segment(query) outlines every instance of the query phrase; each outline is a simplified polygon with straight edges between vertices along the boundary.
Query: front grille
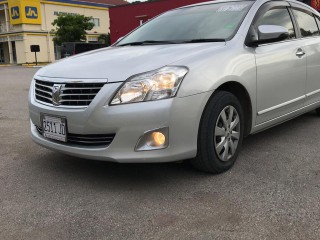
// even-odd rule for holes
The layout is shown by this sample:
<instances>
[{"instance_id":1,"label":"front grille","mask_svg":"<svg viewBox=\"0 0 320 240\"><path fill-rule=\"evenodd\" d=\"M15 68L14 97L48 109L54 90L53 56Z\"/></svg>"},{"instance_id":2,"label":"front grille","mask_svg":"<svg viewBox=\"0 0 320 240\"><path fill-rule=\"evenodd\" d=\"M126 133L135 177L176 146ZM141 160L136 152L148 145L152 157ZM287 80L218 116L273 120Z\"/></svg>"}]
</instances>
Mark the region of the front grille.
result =
<instances>
[{"instance_id":1,"label":"front grille","mask_svg":"<svg viewBox=\"0 0 320 240\"><path fill-rule=\"evenodd\" d=\"M67 143L69 143L77 145L82 145L96 147L105 147L109 146L112 142L115 136L115 134L76 134L68 133L67 136ZM42 128L37 126L36 127L38 133L42 135ZM65 144L62 142L58 142L63 144ZM57 142L58 141L52 140L53 141Z\"/></svg>"},{"instance_id":2,"label":"front grille","mask_svg":"<svg viewBox=\"0 0 320 240\"><path fill-rule=\"evenodd\" d=\"M35 80L35 96L37 100L48 104L66 106L85 107L89 105L101 89L105 84L105 83L62 83L57 85L61 85L61 90L59 95L59 99L55 102L53 100L53 89L56 83L47 81Z\"/></svg>"}]
</instances>

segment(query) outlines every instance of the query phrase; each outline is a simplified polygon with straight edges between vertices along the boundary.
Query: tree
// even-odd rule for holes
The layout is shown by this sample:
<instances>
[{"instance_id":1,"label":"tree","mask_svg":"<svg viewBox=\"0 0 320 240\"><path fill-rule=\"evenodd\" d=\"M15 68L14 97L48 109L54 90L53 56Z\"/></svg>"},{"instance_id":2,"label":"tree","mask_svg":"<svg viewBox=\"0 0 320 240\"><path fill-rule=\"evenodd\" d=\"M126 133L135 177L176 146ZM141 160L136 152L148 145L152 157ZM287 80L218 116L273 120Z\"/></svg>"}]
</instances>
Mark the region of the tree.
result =
<instances>
[{"instance_id":1,"label":"tree","mask_svg":"<svg viewBox=\"0 0 320 240\"><path fill-rule=\"evenodd\" d=\"M88 17L81 15L64 14L60 14L57 19L54 20L52 24L52 25L57 29L52 31L55 35L54 40L55 44L60 45L64 42L76 42L85 41L86 39L86 31L90 30L94 27L94 23L92 21L92 17Z\"/></svg>"},{"instance_id":2,"label":"tree","mask_svg":"<svg viewBox=\"0 0 320 240\"><path fill-rule=\"evenodd\" d=\"M102 34L98 37L98 41L103 44L107 44L105 45L109 46L111 45L111 38L110 33L106 34Z\"/></svg>"}]
</instances>

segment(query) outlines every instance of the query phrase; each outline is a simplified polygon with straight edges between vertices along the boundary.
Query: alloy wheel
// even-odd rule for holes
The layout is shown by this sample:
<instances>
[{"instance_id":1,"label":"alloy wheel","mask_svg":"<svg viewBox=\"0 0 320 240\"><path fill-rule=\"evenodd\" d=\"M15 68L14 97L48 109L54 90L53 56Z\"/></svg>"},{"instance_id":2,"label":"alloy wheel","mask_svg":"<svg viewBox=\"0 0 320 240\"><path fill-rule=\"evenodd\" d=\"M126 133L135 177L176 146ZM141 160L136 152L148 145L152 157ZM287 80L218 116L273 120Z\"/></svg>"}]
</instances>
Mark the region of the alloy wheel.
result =
<instances>
[{"instance_id":1,"label":"alloy wheel","mask_svg":"<svg viewBox=\"0 0 320 240\"><path fill-rule=\"evenodd\" d=\"M234 107L229 105L224 108L221 112L217 120L214 133L214 140L215 148L217 155L221 161L225 162L229 160L233 157L236 152L238 145L240 137L240 118L237 111Z\"/></svg>"}]
</instances>

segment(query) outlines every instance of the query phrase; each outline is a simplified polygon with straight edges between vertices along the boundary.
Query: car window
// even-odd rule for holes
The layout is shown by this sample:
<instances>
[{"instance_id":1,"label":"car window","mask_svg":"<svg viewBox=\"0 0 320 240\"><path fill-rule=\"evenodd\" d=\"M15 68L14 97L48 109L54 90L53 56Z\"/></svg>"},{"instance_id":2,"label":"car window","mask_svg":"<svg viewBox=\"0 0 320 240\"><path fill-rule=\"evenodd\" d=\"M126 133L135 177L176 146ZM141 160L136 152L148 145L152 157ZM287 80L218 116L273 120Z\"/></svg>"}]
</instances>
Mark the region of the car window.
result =
<instances>
[{"instance_id":1,"label":"car window","mask_svg":"<svg viewBox=\"0 0 320 240\"><path fill-rule=\"evenodd\" d=\"M241 2L235 2L219 3L203 5L178 9L167 12L152 20L139 28L124 38L118 45L127 44L131 42L152 41L174 41L200 39L227 39L234 35L242 21L252 5L254 3L250 1L243 1Z\"/></svg>"},{"instance_id":2,"label":"car window","mask_svg":"<svg viewBox=\"0 0 320 240\"><path fill-rule=\"evenodd\" d=\"M276 25L284 27L288 29L289 33L289 39L296 38L296 36L293 23L291 17L287 8L285 7L278 7L268 11L259 18L258 19L254 25L257 28L262 25Z\"/></svg>"},{"instance_id":3,"label":"car window","mask_svg":"<svg viewBox=\"0 0 320 240\"><path fill-rule=\"evenodd\" d=\"M312 13L308 13L295 9L293 9L293 13L295 17L300 29L301 35L303 37L319 36L319 30L315 19Z\"/></svg>"}]
</instances>

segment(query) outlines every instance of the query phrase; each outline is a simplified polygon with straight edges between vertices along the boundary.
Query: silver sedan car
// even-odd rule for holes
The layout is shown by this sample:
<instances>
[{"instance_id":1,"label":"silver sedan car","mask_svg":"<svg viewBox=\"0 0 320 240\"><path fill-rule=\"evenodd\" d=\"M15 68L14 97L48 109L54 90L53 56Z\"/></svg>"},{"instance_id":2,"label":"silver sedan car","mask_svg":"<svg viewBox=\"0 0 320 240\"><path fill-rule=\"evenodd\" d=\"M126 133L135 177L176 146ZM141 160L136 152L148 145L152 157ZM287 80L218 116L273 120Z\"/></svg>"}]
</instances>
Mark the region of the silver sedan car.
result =
<instances>
[{"instance_id":1,"label":"silver sedan car","mask_svg":"<svg viewBox=\"0 0 320 240\"><path fill-rule=\"evenodd\" d=\"M30 118L32 139L37 143L47 148L83 158L124 163L146 163L165 162L191 159L192 164L201 170L213 173L221 173L232 167L239 153L244 136L263 130L302 114L315 109L320 113L320 14L306 5L293 0L282 1L256 0L258 1L215 1L184 7L169 11L151 20L126 36L110 47L74 56L43 68L37 72L32 81L29 97Z\"/></svg>"}]
</instances>

